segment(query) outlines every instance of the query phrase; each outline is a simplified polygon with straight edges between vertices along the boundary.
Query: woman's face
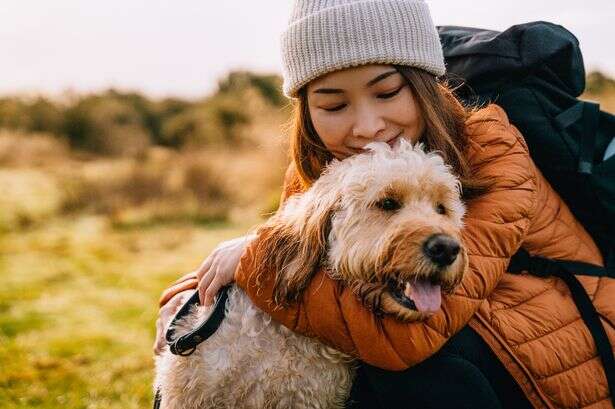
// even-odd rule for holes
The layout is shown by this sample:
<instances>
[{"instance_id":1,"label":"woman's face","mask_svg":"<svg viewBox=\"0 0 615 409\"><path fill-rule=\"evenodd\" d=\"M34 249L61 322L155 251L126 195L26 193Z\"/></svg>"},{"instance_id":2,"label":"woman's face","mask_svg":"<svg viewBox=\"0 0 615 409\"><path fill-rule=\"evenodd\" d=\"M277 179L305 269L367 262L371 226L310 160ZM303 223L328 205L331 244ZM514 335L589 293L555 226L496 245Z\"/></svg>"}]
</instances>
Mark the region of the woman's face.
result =
<instances>
[{"instance_id":1,"label":"woman's face","mask_svg":"<svg viewBox=\"0 0 615 409\"><path fill-rule=\"evenodd\" d=\"M424 129L424 120L411 90L403 76L390 65L364 65L330 73L310 82L307 86L307 95L308 107L314 128L328 150L338 159L342 159L362 151L365 145L374 141L387 142L392 146L399 137L416 143Z\"/></svg>"}]
</instances>

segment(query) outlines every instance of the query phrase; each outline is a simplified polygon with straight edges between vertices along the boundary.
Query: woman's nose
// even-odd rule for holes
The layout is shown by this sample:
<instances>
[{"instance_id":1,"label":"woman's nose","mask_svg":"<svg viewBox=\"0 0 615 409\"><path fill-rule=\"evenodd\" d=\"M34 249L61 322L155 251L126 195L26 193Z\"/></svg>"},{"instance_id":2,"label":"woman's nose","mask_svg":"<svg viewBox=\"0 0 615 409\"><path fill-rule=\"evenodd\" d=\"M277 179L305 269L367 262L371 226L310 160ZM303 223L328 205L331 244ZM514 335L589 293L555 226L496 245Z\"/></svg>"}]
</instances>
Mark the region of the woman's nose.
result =
<instances>
[{"instance_id":1,"label":"woman's nose","mask_svg":"<svg viewBox=\"0 0 615 409\"><path fill-rule=\"evenodd\" d=\"M364 109L359 111L358 109L353 129L353 136L368 139L375 139L380 131L384 130L386 125L382 116L370 109Z\"/></svg>"}]
</instances>

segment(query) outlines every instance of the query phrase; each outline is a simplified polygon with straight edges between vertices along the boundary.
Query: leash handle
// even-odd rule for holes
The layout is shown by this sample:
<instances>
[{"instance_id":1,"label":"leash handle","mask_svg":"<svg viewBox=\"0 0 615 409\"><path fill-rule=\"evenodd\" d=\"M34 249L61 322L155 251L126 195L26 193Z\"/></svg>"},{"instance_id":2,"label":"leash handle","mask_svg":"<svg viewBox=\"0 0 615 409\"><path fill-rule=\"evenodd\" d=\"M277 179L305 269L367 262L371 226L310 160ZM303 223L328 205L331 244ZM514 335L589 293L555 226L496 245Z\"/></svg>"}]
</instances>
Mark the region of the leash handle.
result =
<instances>
[{"instance_id":1,"label":"leash handle","mask_svg":"<svg viewBox=\"0 0 615 409\"><path fill-rule=\"evenodd\" d=\"M225 316L225 310L230 284L222 288L217 297L212 311L209 317L197 326L191 331L175 339L175 327L180 319L189 314L193 305L198 305L199 301L198 291L195 291L193 294L178 311L173 318L166 333L165 338L170 350L174 355L187 356L193 353L198 345L214 334L221 324Z\"/></svg>"}]
</instances>

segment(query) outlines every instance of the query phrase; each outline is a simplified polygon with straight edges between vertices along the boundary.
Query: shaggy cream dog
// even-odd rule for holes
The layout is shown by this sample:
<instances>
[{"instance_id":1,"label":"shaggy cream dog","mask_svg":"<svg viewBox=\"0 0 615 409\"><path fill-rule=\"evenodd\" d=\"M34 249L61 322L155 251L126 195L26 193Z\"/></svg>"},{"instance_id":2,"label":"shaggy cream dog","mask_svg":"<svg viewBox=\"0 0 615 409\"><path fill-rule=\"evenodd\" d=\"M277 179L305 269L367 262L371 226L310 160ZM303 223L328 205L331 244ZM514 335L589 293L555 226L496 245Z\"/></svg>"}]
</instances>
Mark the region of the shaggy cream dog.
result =
<instances>
[{"instance_id":1,"label":"shaggy cream dog","mask_svg":"<svg viewBox=\"0 0 615 409\"><path fill-rule=\"evenodd\" d=\"M284 207L261 228L268 233L258 243L258 254L266 255L255 274L277 271L274 301L281 305L294 302L299 298L317 267L325 266L333 278L344 281L364 303L375 311L391 314L408 321L425 318L440 309L441 291L450 292L458 284L467 265L467 257L460 241L460 232L464 210L460 197L460 184L437 154L424 152L420 145L415 147L402 140L393 148L383 143L371 143L366 152L341 161L333 161L309 190L289 198ZM162 394L162 409L240 408L343 408L354 376L352 358L314 340L293 333L256 308L240 289L232 288L226 306L226 317L218 330L188 357L174 356L168 350L158 358L155 384ZM198 306L176 329L175 333L180 336L195 327L210 311L210 307Z\"/></svg>"}]
</instances>

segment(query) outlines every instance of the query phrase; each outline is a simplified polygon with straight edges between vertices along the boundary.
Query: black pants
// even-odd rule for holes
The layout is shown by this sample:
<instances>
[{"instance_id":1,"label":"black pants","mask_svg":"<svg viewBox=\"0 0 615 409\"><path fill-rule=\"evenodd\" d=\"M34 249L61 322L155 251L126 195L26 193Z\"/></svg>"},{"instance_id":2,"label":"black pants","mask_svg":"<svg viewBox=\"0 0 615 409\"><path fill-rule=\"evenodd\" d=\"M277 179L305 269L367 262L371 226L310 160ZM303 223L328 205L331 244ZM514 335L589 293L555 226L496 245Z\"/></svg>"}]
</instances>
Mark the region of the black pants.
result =
<instances>
[{"instance_id":1,"label":"black pants","mask_svg":"<svg viewBox=\"0 0 615 409\"><path fill-rule=\"evenodd\" d=\"M489 409L531 409L532 405L527 400L519 387L485 342L470 327L465 327L460 333L451 338L443 348L433 356L420 364L401 372L386 371L363 363L359 368L347 407L354 409L380 409L412 407L419 409L468 409L472 408Z\"/></svg>"}]
</instances>

